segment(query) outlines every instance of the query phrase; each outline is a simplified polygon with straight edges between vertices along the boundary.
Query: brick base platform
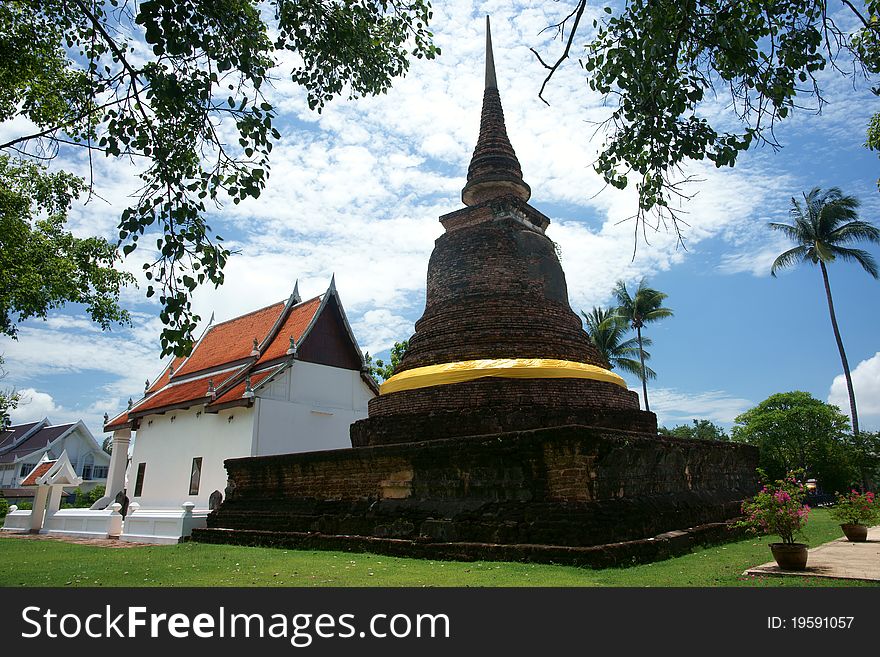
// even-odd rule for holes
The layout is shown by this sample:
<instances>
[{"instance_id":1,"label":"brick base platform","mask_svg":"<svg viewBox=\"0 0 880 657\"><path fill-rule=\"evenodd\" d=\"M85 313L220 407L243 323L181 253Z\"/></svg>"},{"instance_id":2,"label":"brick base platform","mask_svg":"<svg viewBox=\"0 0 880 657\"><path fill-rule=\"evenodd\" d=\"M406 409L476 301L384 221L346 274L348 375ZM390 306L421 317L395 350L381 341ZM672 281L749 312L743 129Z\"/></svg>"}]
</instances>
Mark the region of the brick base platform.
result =
<instances>
[{"instance_id":1,"label":"brick base platform","mask_svg":"<svg viewBox=\"0 0 880 657\"><path fill-rule=\"evenodd\" d=\"M600 568L625 566L656 561L686 554L695 547L716 544L740 538L746 533L732 523L712 523L685 530L673 531L645 539L586 547L576 547L551 545L466 543L440 543L427 540L412 540L357 536L340 536L317 533L259 531L203 528L194 530L194 540L204 543L270 547L304 550L331 550L351 552L366 552L394 556L457 561L518 561Z\"/></svg>"},{"instance_id":2,"label":"brick base platform","mask_svg":"<svg viewBox=\"0 0 880 657\"><path fill-rule=\"evenodd\" d=\"M230 486L222 507L208 517L208 530L193 531L193 541L268 544L388 551L416 556L518 559L559 562L568 553L572 563L606 563L604 546L636 542L622 551L624 561L668 557L668 549L646 545L665 533L704 526L716 527L715 531L700 530L694 536L718 536L717 525L738 515L741 500L755 493L757 450L747 445L667 438L584 426L567 426L502 434L318 452L227 460Z\"/></svg>"}]
</instances>

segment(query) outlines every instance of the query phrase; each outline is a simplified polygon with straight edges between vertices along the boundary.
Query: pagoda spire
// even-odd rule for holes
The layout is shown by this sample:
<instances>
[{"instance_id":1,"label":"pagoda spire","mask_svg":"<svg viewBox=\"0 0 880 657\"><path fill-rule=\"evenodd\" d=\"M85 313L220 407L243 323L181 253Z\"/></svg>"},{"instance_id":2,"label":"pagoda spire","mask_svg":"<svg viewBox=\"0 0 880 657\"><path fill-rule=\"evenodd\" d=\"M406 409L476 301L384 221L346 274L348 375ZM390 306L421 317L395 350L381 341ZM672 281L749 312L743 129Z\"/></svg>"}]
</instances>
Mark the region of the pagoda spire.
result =
<instances>
[{"instance_id":1,"label":"pagoda spire","mask_svg":"<svg viewBox=\"0 0 880 657\"><path fill-rule=\"evenodd\" d=\"M521 167L506 132L503 110L497 85L489 19L487 15L486 25L485 86L479 136L468 171L467 182L462 191L462 200L465 205L472 206L502 196L512 195L526 202L530 196L530 188L523 180Z\"/></svg>"},{"instance_id":2,"label":"pagoda spire","mask_svg":"<svg viewBox=\"0 0 880 657\"><path fill-rule=\"evenodd\" d=\"M489 18L487 14L486 21L486 44L485 67L485 89L498 89L495 69Z\"/></svg>"}]
</instances>

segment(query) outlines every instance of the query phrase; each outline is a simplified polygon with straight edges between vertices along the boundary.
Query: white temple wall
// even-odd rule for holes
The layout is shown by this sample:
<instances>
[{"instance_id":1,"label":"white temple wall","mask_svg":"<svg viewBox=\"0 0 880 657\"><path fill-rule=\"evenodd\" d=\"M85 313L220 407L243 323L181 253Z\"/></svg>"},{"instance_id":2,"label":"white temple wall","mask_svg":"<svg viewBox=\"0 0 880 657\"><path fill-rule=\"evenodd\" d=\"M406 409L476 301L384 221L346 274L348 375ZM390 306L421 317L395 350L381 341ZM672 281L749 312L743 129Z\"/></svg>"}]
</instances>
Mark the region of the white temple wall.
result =
<instances>
[{"instance_id":1,"label":"white temple wall","mask_svg":"<svg viewBox=\"0 0 880 657\"><path fill-rule=\"evenodd\" d=\"M285 372L270 384L257 391L255 437L252 455L264 455L346 448L350 447L349 428L354 421L367 417L367 403L373 394L356 371L297 361L291 370Z\"/></svg>"},{"instance_id":2,"label":"white temple wall","mask_svg":"<svg viewBox=\"0 0 880 657\"><path fill-rule=\"evenodd\" d=\"M152 415L141 419L134 445L128 475L127 497L145 509L180 509L183 502L193 502L196 509L207 509L210 495L215 489L225 494L227 479L223 463L225 459L251 455L253 408L233 408L214 414L203 412L201 405L184 410L169 411L162 415ZM189 495L193 458L202 457L201 475L198 494ZM139 463L146 463L141 496L135 496Z\"/></svg>"}]
</instances>

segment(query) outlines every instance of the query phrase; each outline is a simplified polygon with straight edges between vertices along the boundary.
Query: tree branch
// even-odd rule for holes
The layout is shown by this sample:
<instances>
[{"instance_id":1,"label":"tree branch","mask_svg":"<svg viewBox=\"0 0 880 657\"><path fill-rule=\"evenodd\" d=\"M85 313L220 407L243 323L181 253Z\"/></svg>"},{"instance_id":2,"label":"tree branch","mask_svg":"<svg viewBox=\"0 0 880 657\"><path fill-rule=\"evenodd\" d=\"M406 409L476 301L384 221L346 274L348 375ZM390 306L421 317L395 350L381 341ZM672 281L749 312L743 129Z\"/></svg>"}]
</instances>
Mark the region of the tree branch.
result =
<instances>
[{"instance_id":1,"label":"tree branch","mask_svg":"<svg viewBox=\"0 0 880 657\"><path fill-rule=\"evenodd\" d=\"M586 0L579 0L577 7L572 13L555 26L561 30L566 22L573 14L575 17L565 48L562 54L553 65L548 65L534 48L530 48L544 68L548 69L549 71L540 89L538 96L545 104L549 106L549 102L543 97L543 93L546 86L555 73L558 68L569 55L570 49L580 21L586 6Z\"/></svg>"}]
</instances>

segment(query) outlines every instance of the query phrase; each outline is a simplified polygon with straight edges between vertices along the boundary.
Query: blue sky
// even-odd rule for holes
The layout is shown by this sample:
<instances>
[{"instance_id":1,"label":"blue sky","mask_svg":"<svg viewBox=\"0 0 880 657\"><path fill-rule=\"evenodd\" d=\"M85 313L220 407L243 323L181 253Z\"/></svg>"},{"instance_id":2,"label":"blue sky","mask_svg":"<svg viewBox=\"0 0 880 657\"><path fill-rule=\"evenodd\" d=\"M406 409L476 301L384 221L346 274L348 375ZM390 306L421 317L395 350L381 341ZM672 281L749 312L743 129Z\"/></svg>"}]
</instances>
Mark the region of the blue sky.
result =
<instances>
[{"instance_id":1,"label":"blue sky","mask_svg":"<svg viewBox=\"0 0 880 657\"><path fill-rule=\"evenodd\" d=\"M303 92L280 76L271 99L280 109L281 142L275 146L269 187L259 200L223 208L210 218L216 230L241 252L228 263L226 286L197 292L194 305L206 321L213 311L220 321L287 297L297 278L304 297L323 292L333 274L361 347L381 357L395 340L407 338L424 307L425 273L433 242L443 231L436 217L461 207L460 191L478 131L483 69L483 15L492 14L497 73L509 134L532 192L531 203L553 220L547 234L559 244L574 311L610 302L613 283L620 278L633 285L642 277L666 293L675 316L646 330L654 341L652 366L660 375L649 387L651 406L667 426L704 417L728 426L735 416L773 393L799 389L848 408L818 269L802 266L773 280L768 266L788 245L765 227L769 220L786 220L790 198L814 187L838 186L862 200L862 217L880 223L879 159L863 147L865 124L878 105L866 82L846 80L830 72L822 77L828 103L819 116L801 110L777 131L784 149L756 148L741 156L735 169L717 170L701 162L688 169L703 180L690 188L698 194L682 208L688 213L687 251L677 247L673 234L658 232L632 256L632 224L619 222L634 213L634 192L607 189L589 166L600 143L587 121L603 120L610 113L600 97L589 93L576 61L562 68L547 91L550 108L536 98L544 73L528 49L533 46L549 56L560 47L539 30L559 20L564 7L558 3L455 0L436 4L433 28L443 56L432 62L415 61L408 76L382 97L332 103L320 116L308 111ZM75 306L22 326L19 340L0 339L10 383L24 392L27 402L12 416L19 422L48 415L57 422L83 418L99 439L103 412L115 413L160 371L158 309L133 288L123 297L136 325L101 334ZM880 430L880 284L854 265L835 263L829 269L838 315L854 378L863 428ZM106 200L75 208L70 225L80 235L99 232L109 237L136 184L136 170L120 162L98 161L98 190ZM721 97L700 109L710 119L730 125L733 119ZM57 164L83 171L83 155L63 152ZM137 275L147 254L138 249L124 265ZM0 136L20 132L22 125L0 125Z\"/></svg>"}]
</instances>

